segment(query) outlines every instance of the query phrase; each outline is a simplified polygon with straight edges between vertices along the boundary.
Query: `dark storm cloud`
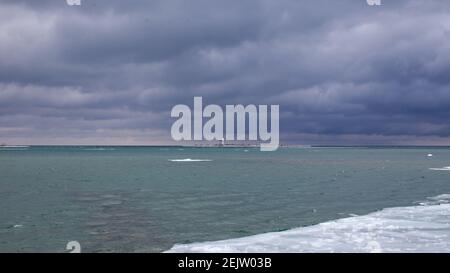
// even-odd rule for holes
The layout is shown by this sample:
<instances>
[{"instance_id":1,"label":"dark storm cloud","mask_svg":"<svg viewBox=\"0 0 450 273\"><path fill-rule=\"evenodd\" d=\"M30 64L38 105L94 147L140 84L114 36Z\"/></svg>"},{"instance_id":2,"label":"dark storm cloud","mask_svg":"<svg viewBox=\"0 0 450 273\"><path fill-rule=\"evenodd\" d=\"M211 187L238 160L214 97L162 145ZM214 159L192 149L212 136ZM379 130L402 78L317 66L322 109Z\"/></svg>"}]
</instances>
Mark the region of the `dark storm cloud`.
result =
<instances>
[{"instance_id":1,"label":"dark storm cloud","mask_svg":"<svg viewBox=\"0 0 450 273\"><path fill-rule=\"evenodd\" d=\"M161 143L170 140L169 131L171 124L169 113L172 106L179 103L192 105L193 95L203 96L205 103L280 104L282 142L350 144L355 143L448 143L450 107L450 4L446 0L423 1L415 0L383 1L382 7L370 7L362 0L332 1L272 1L266 0L244 1L147 1L83 0L80 7L67 6L64 0L30 1L10 0L0 2L0 140L6 142L53 143L89 142L137 144Z\"/></svg>"}]
</instances>

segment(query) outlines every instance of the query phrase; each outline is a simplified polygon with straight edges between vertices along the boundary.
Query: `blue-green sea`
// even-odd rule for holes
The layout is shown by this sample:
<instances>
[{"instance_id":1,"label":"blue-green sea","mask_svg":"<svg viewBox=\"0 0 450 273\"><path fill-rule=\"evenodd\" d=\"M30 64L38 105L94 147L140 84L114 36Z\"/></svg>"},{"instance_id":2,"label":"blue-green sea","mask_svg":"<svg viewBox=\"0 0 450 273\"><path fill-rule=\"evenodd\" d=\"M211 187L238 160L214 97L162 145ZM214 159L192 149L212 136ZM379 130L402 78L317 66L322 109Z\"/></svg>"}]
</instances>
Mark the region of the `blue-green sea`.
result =
<instances>
[{"instance_id":1,"label":"blue-green sea","mask_svg":"<svg viewBox=\"0 0 450 273\"><path fill-rule=\"evenodd\" d=\"M68 146L34 146L30 147L0 147L0 252L65 252L67 242L76 240L81 244L83 252L160 252L170 249L175 244L222 240L312 225L353 215L365 215L385 208L414 206L430 197L450 193L450 172L429 169L450 166L450 148L431 147L281 148L274 152L262 152L256 148L128 147Z\"/></svg>"}]
</instances>

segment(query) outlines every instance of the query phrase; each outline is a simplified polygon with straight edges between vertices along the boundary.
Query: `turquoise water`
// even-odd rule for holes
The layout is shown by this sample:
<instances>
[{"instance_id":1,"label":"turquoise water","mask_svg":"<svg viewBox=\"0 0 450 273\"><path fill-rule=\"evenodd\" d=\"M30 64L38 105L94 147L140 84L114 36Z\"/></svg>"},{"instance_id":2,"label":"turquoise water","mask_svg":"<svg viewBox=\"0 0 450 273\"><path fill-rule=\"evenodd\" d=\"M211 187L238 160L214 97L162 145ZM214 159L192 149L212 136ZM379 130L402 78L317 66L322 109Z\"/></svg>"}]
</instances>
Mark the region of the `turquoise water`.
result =
<instances>
[{"instance_id":1,"label":"turquoise water","mask_svg":"<svg viewBox=\"0 0 450 273\"><path fill-rule=\"evenodd\" d=\"M83 252L159 252L169 249L175 244L227 239L315 224L356 214L362 215L388 207L411 206L429 197L450 192L450 172L429 170L450 165L450 148L282 148L275 152L262 152L254 148L104 147L30 147L26 148L0 148L0 252L64 252L67 242L74 240L80 242ZM212 160L201 162L174 162L169 160L187 158Z\"/></svg>"}]
</instances>

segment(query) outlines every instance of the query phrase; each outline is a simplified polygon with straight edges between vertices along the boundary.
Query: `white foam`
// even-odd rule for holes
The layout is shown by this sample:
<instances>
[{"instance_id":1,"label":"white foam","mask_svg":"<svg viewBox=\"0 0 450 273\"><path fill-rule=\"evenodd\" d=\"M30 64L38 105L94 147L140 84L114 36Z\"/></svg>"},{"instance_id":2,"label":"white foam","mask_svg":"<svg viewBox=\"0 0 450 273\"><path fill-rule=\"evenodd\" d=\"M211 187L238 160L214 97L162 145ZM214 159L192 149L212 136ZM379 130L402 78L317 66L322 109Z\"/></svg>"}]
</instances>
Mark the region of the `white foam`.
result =
<instances>
[{"instance_id":1,"label":"white foam","mask_svg":"<svg viewBox=\"0 0 450 273\"><path fill-rule=\"evenodd\" d=\"M213 160L208 159L192 159L188 158L186 159L171 159L168 161L177 162L209 162Z\"/></svg>"},{"instance_id":2,"label":"white foam","mask_svg":"<svg viewBox=\"0 0 450 273\"><path fill-rule=\"evenodd\" d=\"M428 199L433 200L445 200L449 201L450 199L450 194L443 194L433 197L428 198Z\"/></svg>"},{"instance_id":3,"label":"white foam","mask_svg":"<svg viewBox=\"0 0 450 273\"><path fill-rule=\"evenodd\" d=\"M446 167L438 168L429 168L430 170L439 171L450 171L450 166Z\"/></svg>"},{"instance_id":4,"label":"white foam","mask_svg":"<svg viewBox=\"0 0 450 273\"><path fill-rule=\"evenodd\" d=\"M168 252L308 252L450 252L450 204L439 204L441 205L419 206L390 208L366 215L347 218L327 222L312 226L292 229L287 231L268 233L235 239L173 246Z\"/></svg>"},{"instance_id":5,"label":"white foam","mask_svg":"<svg viewBox=\"0 0 450 273\"><path fill-rule=\"evenodd\" d=\"M115 149L113 148L87 148L82 150L86 151L115 151Z\"/></svg>"},{"instance_id":6,"label":"white foam","mask_svg":"<svg viewBox=\"0 0 450 273\"><path fill-rule=\"evenodd\" d=\"M433 197L426 198L429 200L420 203L418 204L425 205L434 205L450 203L450 194L443 194Z\"/></svg>"},{"instance_id":7,"label":"white foam","mask_svg":"<svg viewBox=\"0 0 450 273\"><path fill-rule=\"evenodd\" d=\"M28 148L31 146L19 145L0 145L1 148Z\"/></svg>"},{"instance_id":8,"label":"white foam","mask_svg":"<svg viewBox=\"0 0 450 273\"><path fill-rule=\"evenodd\" d=\"M0 145L0 150L11 151L17 151L28 150L30 147L31 146L15 145Z\"/></svg>"}]
</instances>

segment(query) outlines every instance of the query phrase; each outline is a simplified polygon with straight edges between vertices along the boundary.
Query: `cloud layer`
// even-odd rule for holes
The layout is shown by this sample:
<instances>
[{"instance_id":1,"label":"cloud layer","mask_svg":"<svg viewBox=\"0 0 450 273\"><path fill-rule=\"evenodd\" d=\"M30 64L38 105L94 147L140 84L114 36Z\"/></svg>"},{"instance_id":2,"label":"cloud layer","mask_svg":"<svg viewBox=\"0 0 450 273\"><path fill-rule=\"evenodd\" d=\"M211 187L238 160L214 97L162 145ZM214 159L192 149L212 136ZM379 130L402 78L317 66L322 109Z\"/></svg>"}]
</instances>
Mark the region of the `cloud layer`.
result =
<instances>
[{"instance_id":1,"label":"cloud layer","mask_svg":"<svg viewBox=\"0 0 450 273\"><path fill-rule=\"evenodd\" d=\"M82 7L68 6L64 0L31 1L8 0L0 2L0 142L15 144L156 144L170 143L170 110L175 103L192 104L193 96L202 96L206 104L280 104L281 141L288 143L321 144L450 144L450 6L447 0L412 0L384 1L381 7L369 7L364 0L331 1L263 0L229 1L199 0L185 1L181 0L161 1L82 0Z\"/></svg>"}]
</instances>

